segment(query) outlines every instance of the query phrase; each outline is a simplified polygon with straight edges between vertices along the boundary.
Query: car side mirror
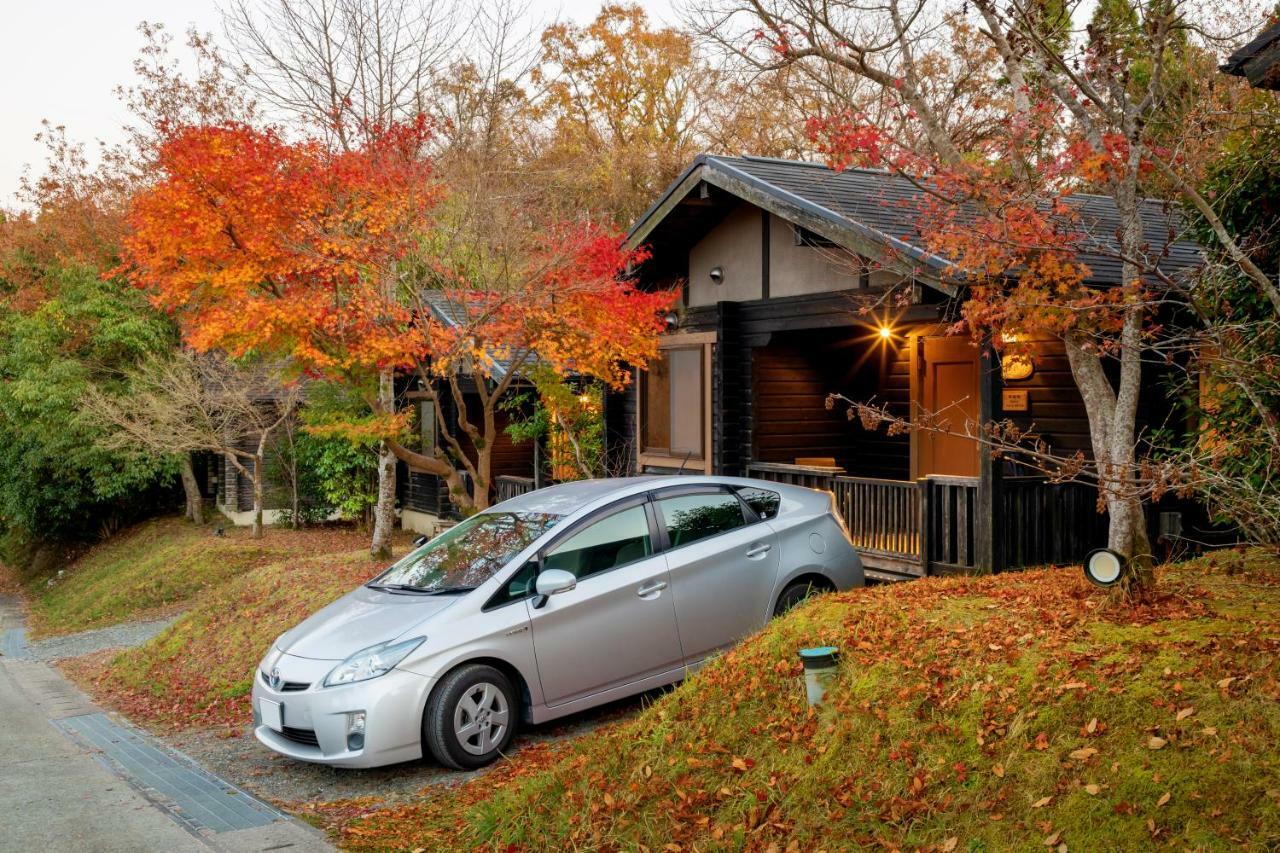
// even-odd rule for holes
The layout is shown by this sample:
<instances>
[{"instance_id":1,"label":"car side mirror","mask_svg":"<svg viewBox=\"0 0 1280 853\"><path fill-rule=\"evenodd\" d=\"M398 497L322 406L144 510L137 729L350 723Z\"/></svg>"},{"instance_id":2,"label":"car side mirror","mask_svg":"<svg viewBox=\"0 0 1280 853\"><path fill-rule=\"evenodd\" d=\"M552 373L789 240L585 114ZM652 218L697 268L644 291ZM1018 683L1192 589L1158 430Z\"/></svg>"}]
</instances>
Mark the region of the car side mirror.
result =
<instances>
[{"instance_id":1,"label":"car side mirror","mask_svg":"<svg viewBox=\"0 0 1280 853\"><path fill-rule=\"evenodd\" d=\"M565 570L549 569L539 573L535 582L536 595L533 600L532 605L534 609L540 609L546 604L549 596L569 591L576 587L577 579L573 574Z\"/></svg>"}]
</instances>

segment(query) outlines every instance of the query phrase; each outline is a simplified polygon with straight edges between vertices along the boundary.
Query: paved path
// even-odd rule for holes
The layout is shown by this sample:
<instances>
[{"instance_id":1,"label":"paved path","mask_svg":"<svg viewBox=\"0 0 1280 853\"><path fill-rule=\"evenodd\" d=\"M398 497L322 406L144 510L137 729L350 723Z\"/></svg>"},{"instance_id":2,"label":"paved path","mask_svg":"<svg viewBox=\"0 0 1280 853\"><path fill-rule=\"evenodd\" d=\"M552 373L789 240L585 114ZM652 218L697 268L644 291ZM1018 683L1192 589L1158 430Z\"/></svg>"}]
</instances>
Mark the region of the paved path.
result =
<instances>
[{"instance_id":1,"label":"paved path","mask_svg":"<svg viewBox=\"0 0 1280 853\"><path fill-rule=\"evenodd\" d=\"M0 710L0 851L166 851L307 851L332 849L320 834L198 767L190 759L94 705L56 670L39 660L9 653L25 648L21 635L22 611L12 599L0 599Z\"/></svg>"}]
</instances>

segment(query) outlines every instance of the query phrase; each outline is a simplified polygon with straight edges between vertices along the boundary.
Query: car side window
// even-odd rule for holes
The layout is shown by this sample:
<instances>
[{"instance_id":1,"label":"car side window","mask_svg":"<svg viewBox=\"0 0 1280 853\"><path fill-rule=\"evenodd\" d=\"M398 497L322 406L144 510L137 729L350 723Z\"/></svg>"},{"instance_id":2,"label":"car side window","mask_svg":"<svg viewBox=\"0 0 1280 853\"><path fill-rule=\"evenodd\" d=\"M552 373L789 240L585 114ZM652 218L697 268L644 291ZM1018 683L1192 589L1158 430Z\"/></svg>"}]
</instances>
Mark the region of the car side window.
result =
<instances>
[{"instance_id":1,"label":"car side window","mask_svg":"<svg viewBox=\"0 0 1280 853\"><path fill-rule=\"evenodd\" d=\"M737 493L743 500L757 515L762 520L768 520L777 517L781 499L779 493L766 489L751 487L738 488Z\"/></svg>"},{"instance_id":2,"label":"car side window","mask_svg":"<svg viewBox=\"0 0 1280 853\"><path fill-rule=\"evenodd\" d=\"M545 554L542 561L542 570L558 569L568 571L580 580L584 578L646 558L654 554L644 504L639 504L612 514L589 525L556 545Z\"/></svg>"},{"instance_id":3,"label":"car side window","mask_svg":"<svg viewBox=\"0 0 1280 853\"><path fill-rule=\"evenodd\" d=\"M671 547L676 548L746 525L742 504L734 494L710 493L677 495L658 499L656 503L667 530Z\"/></svg>"}]
</instances>

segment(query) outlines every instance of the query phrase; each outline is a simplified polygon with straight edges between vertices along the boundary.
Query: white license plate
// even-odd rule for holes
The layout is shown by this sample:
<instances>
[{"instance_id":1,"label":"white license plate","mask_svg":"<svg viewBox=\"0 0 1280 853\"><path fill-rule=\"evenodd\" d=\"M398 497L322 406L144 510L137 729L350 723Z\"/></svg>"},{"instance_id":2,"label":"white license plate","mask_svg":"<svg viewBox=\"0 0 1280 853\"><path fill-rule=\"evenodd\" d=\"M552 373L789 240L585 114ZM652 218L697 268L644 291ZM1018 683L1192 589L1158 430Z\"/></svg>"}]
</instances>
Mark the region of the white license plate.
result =
<instances>
[{"instance_id":1,"label":"white license plate","mask_svg":"<svg viewBox=\"0 0 1280 853\"><path fill-rule=\"evenodd\" d=\"M282 703L277 702L265 699L259 699L261 717L264 725L278 732L282 730L284 725L283 720L284 708Z\"/></svg>"}]
</instances>

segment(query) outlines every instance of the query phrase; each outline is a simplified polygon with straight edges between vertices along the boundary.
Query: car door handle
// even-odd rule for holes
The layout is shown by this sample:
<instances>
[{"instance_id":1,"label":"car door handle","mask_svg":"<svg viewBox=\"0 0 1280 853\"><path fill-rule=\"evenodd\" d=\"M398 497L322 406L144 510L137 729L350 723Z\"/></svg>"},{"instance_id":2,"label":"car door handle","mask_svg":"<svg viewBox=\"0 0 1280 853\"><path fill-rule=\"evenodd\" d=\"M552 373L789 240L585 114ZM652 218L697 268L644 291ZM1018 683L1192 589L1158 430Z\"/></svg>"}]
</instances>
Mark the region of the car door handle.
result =
<instances>
[{"instance_id":1,"label":"car door handle","mask_svg":"<svg viewBox=\"0 0 1280 853\"><path fill-rule=\"evenodd\" d=\"M762 556L770 550L772 546L769 543L753 545L745 554L750 558Z\"/></svg>"},{"instance_id":2,"label":"car door handle","mask_svg":"<svg viewBox=\"0 0 1280 853\"><path fill-rule=\"evenodd\" d=\"M637 595L642 598L649 598L656 597L658 593L667 588L668 585L666 581L657 581L644 585L637 589Z\"/></svg>"}]
</instances>

